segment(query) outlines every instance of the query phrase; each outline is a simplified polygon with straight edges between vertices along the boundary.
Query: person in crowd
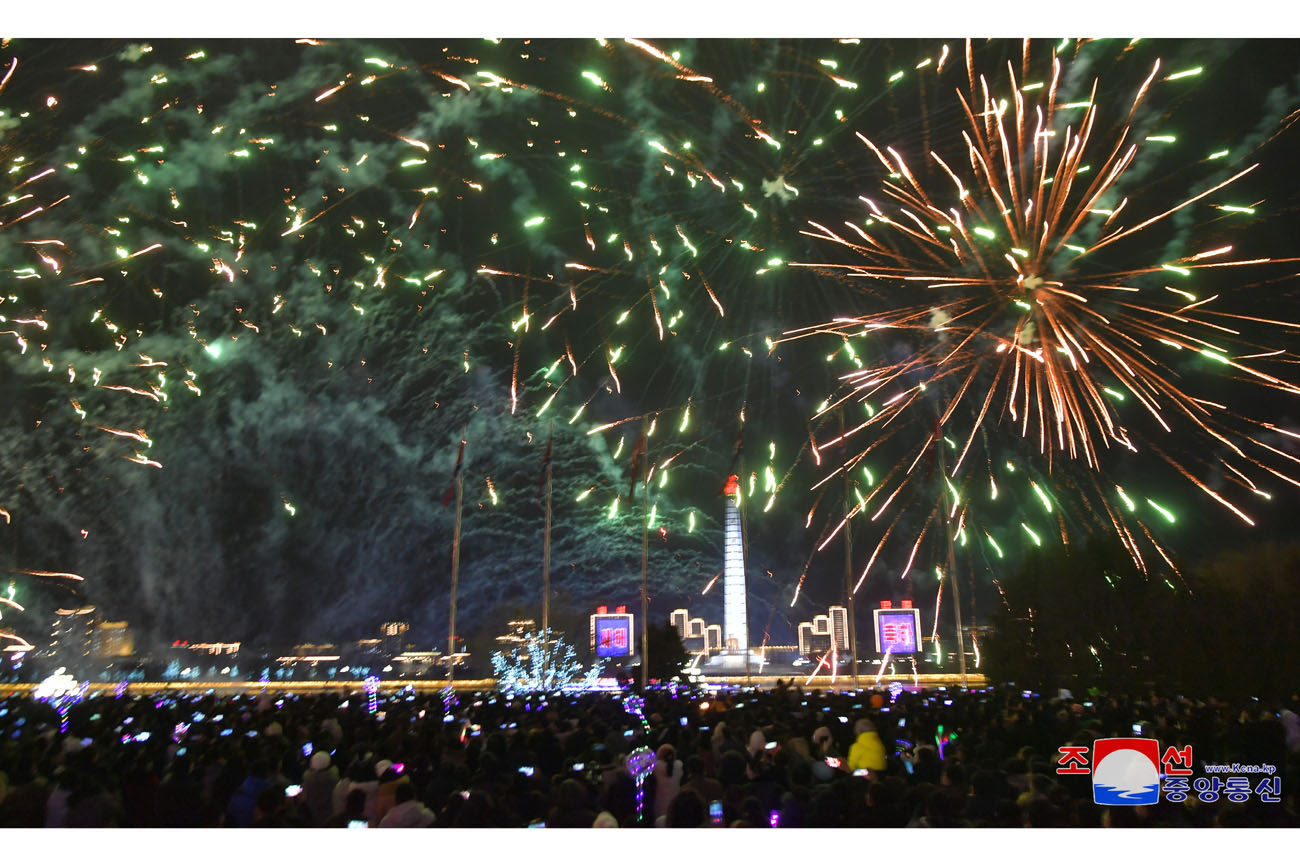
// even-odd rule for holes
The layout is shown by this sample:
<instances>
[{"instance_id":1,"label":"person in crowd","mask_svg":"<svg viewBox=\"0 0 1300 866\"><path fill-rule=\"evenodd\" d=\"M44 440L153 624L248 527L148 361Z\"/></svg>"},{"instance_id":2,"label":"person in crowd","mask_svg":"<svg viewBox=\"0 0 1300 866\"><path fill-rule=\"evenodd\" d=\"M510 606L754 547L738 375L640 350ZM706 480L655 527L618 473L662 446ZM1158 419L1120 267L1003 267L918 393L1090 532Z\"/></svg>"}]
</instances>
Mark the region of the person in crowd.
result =
<instances>
[{"instance_id":1,"label":"person in crowd","mask_svg":"<svg viewBox=\"0 0 1300 866\"><path fill-rule=\"evenodd\" d=\"M321 826L332 814L332 794L339 781L338 769L333 766L329 752L318 749L311 756L308 769L304 772L302 784L303 791L301 795L306 809L313 823Z\"/></svg>"},{"instance_id":2,"label":"person in crowd","mask_svg":"<svg viewBox=\"0 0 1300 866\"><path fill-rule=\"evenodd\" d=\"M202 789L192 770L192 760L186 753L175 758L168 773L159 785L157 799L157 811L158 825L165 827L201 827L202 813Z\"/></svg>"},{"instance_id":3,"label":"person in crowd","mask_svg":"<svg viewBox=\"0 0 1300 866\"><path fill-rule=\"evenodd\" d=\"M663 817L663 822L657 825L678 828L694 828L704 826L707 818L707 814L703 803L697 795L692 791L687 790L676 795L671 802Z\"/></svg>"},{"instance_id":4,"label":"person in crowd","mask_svg":"<svg viewBox=\"0 0 1300 866\"><path fill-rule=\"evenodd\" d=\"M676 749L670 744L664 744L657 750L656 763L653 771L655 787L654 802L654 815L656 819L666 814L669 806L682 787L684 769L683 762L677 759Z\"/></svg>"},{"instance_id":5,"label":"person in crowd","mask_svg":"<svg viewBox=\"0 0 1300 866\"><path fill-rule=\"evenodd\" d=\"M885 748L875 726L869 719L861 718L854 725L855 740L849 754L848 765L851 771L862 770L881 772L886 768Z\"/></svg>"},{"instance_id":6,"label":"person in crowd","mask_svg":"<svg viewBox=\"0 0 1300 866\"><path fill-rule=\"evenodd\" d=\"M344 828L369 827L369 822L365 813L365 808L367 796L366 791L358 788L349 792L345 799L345 805L343 809L329 818L324 826L328 828Z\"/></svg>"},{"instance_id":7,"label":"person in crowd","mask_svg":"<svg viewBox=\"0 0 1300 866\"><path fill-rule=\"evenodd\" d=\"M379 777L390 768L392 762L385 759L371 764L367 759L360 762L353 777L351 791L362 790L366 796L365 812L367 820L373 824L377 793L380 784Z\"/></svg>"},{"instance_id":8,"label":"person in crowd","mask_svg":"<svg viewBox=\"0 0 1300 866\"><path fill-rule=\"evenodd\" d=\"M404 766L382 761L376 767L376 772L385 763L389 764L379 776L378 783L375 793L371 821L377 826L381 824L384 816L396 803L395 793L398 786L405 783L410 784L410 778L404 774Z\"/></svg>"},{"instance_id":9,"label":"person in crowd","mask_svg":"<svg viewBox=\"0 0 1300 866\"><path fill-rule=\"evenodd\" d=\"M415 798L415 786L403 777L403 781L399 782L394 791L394 805L386 811L379 823L379 827L399 827L416 828L432 826L436 820L435 814Z\"/></svg>"},{"instance_id":10,"label":"person in crowd","mask_svg":"<svg viewBox=\"0 0 1300 866\"><path fill-rule=\"evenodd\" d=\"M256 798L251 827L264 829L281 828L289 826L287 812L287 805L288 799L285 795L283 788L273 784L269 784L260 791Z\"/></svg>"},{"instance_id":11,"label":"person in crowd","mask_svg":"<svg viewBox=\"0 0 1300 866\"><path fill-rule=\"evenodd\" d=\"M267 764L264 760L257 760L251 766L249 772L236 792L231 796L226 812L229 826L248 827L252 825L259 795L269 786L268 776L269 772Z\"/></svg>"},{"instance_id":12,"label":"person in crowd","mask_svg":"<svg viewBox=\"0 0 1300 866\"><path fill-rule=\"evenodd\" d=\"M331 814L337 814L344 811L347 798L352 789L355 780L362 775L362 760L358 758L348 765L346 770L335 785L331 795Z\"/></svg>"}]
</instances>

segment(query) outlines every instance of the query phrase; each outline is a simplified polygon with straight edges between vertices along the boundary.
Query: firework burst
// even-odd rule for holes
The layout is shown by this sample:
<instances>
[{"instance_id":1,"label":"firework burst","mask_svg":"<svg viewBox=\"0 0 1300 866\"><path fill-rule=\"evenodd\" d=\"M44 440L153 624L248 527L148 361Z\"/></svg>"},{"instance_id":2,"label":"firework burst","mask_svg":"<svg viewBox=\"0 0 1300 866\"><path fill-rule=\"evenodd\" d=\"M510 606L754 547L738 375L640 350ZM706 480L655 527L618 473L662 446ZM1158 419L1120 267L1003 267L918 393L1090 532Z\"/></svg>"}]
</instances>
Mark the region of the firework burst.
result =
<instances>
[{"instance_id":1,"label":"firework burst","mask_svg":"<svg viewBox=\"0 0 1300 866\"><path fill-rule=\"evenodd\" d=\"M1241 299L1230 287L1205 295L1209 277L1295 262L1295 258L1239 257L1231 245L1209 244L1163 261L1150 259L1172 217L1200 208L1213 218L1254 210L1222 201L1222 195L1258 167L1234 165L1176 201L1155 203L1137 187L1142 157L1176 140L1153 127L1144 107L1155 90L1190 73L1164 73L1156 60L1129 101L1104 105L1095 79L1083 99L1063 97L1070 64L1053 50L1044 80L1027 81L1034 59L1025 41L1020 71L1011 62L995 81L979 70L970 43L965 50L965 80L956 95L966 122L957 141L928 150L915 160L858 132L863 151L885 168L880 192L860 197L865 216L835 225L811 221L804 234L853 253L849 263L791 263L859 286L858 312L785 334L784 341L828 334L848 344L866 339L892 348L842 377L843 388L823 406L823 416L843 404L862 404L870 416L819 446L847 445L847 457L822 481L883 460L892 467L869 481L853 512L883 525L858 587L891 539L910 548L900 576L910 574L927 533L944 533L962 547L972 538L1002 559L1007 501L1037 504L1038 516L1017 518L1019 538L1038 546L1053 534L1068 542L1071 529L1117 534L1139 566L1153 548L1173 569L1175 565L1155 534L1174 514L1117 484L1118 453L1151 453L1234 517L1252 524L1241 493L1268 496L1265 482L1274 478L1296 487L1295 458L1275 441L1292 433L1208 396L1216 376L1294 397L1300 388L1272 370L1294 360L1287 346L1300 324L1221 308ZM1226 153L1205 153L1200 162L1215 168Z\"/></svg>"}]
</instances>

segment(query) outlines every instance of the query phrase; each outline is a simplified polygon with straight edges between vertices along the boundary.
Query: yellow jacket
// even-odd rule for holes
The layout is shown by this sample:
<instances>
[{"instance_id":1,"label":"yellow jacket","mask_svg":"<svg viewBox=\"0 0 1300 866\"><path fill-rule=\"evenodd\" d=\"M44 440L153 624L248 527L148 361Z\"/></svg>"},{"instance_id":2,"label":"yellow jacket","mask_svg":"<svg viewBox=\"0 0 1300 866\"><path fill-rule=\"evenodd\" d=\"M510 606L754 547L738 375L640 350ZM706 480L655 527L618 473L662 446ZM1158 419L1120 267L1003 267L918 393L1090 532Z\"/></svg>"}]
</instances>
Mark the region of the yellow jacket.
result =
<instances>
[{"instance_id":1,"label":"yellow jacket","mask_svg":"<svg viewBox=\"0 0 1300 866\"><path fill-rule=\"evenodd\" d=\"M886 767L885 751L882 740L877 732L873 730L860 733L849 751L849 770L868 769L875 771L883 771Z\"/></svg>"}]
</instances>

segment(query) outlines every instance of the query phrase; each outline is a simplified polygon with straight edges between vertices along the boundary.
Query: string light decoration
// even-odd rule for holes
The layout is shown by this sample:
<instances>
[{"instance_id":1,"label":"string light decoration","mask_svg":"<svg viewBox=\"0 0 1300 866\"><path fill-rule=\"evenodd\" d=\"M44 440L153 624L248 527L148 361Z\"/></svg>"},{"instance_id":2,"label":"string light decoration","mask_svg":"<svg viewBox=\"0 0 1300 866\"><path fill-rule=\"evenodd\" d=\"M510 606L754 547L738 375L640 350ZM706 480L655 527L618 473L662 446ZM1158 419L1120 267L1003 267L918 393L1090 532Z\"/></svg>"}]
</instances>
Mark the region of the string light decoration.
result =
<instances>
[{"instance_id":1,"label":"string light decoration","mask_svg":"<svg viewBox=\"0 0 1300 866\"><path fill-rule=\"evenodd\" d=\"M634 778L636 785L636 799L638 823L644 823L644 782L654 770L656 763L655 753L649 747L640 747L629 754L627 760L627 770Z\"/></svg>"},{"instance_id":2,"label":"string light decoration","mask_svg":"<svg viewBox=\"0 0 1300 866\"><path fill-rule=\"evenodd\" d=\"M623 703L625 711L634 716L638 719L643 727L645 733L649 734L651 729L649 724L644 715L644 708L645 702L643 697L633 694L625 697Z\"/></svg>"},{"instance_id":3,"label":"string light decoration","mask_svg":"<svg viewBox=\"0 0 1300 866\"><path fill-rule=\"evenodd\" d=\"M528 694L554 690L573 691L587 691L596 689L600 671L599 664L586 668L578 661L575 649L551 629L535 634L530 632L524 636L524 640L506 652L497 651L492 654L491 659L498 688L506 694Z\"/></svg>"},{"instance_id":4,"label":"string light decoration","mask_svg":"<svg viewBox=\"0 0 1300 866\"><path fill-rule=\"evenodd\" d=\"M60 734L66 733L69 725L69 713L71 706L83 698L88 688L88 682L79 683L63 668L59 668L55 673L41 682L33 693L34 698L53 704L60 716Z\"/></svg>"}]
</instances>

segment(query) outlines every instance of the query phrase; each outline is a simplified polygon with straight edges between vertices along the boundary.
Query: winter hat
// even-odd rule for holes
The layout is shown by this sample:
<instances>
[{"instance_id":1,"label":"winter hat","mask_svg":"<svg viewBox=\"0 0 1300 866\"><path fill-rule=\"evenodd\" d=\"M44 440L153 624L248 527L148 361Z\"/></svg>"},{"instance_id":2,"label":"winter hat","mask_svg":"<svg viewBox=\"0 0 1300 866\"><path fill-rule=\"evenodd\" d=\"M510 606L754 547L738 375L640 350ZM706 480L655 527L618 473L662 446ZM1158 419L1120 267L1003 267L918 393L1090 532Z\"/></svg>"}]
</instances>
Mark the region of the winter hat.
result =
<instances>
[{"instance_id":1,"label":"winter hat","mask_svg":"<svg viewBox=\"0 0 1300 866\"><path fill-rule=\"evenodd\" d=\"M329 753L325 751L317 751L311 756L310 763L310 769L317 771L323 771L329 767L331 763L331 759Z\"/></svg>"},{"instance_id":2,"label":"winter hat","mask_svg":"<svg viewBox=\"0 0 1300 866\"><path fill-rule=\"evenodd\" d=\"M608 811L602 811L596 818L592 826L594 828L618 828L619 824L616 818Z\"/></svg>"},{"instance_id":3,"label":"winter hat","mask_svg":"<svg viewBox=\"0 0 1300 866\"><path fill-rule=\"evenodd\" d=\"M385 759L377 762L374 766L375 776L381 778L388 769L392 767L392 762Z\"/></svg>"}]
</instances>

